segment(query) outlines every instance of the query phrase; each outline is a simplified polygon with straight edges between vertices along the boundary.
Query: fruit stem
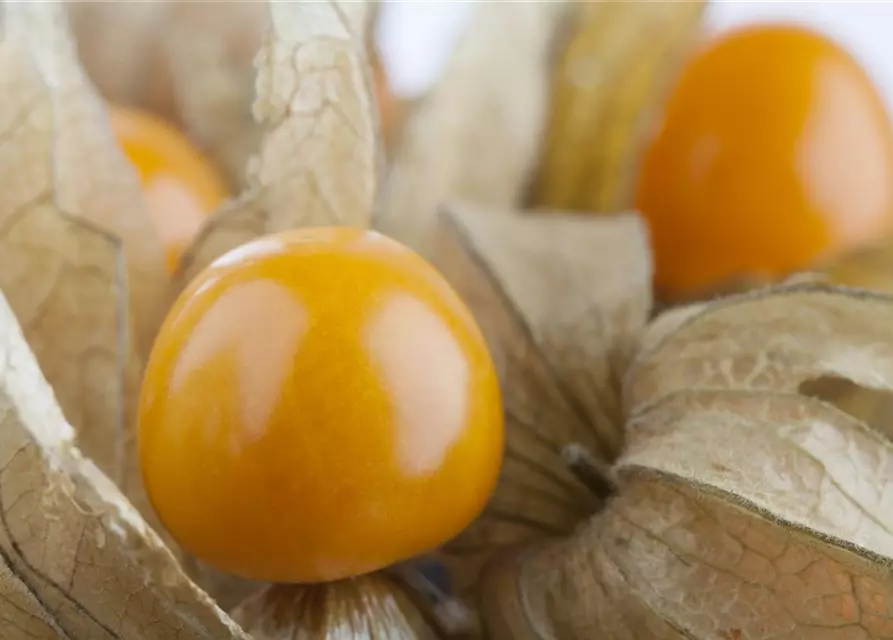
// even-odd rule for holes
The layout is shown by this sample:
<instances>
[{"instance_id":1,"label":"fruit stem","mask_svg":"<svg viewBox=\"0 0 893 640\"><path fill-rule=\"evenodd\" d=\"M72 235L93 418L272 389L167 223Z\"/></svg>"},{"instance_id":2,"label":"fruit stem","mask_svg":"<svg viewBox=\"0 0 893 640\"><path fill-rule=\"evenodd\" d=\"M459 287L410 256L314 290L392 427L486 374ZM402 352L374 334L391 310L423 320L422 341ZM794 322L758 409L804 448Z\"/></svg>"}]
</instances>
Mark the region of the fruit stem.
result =
<instances>
[{"instance_id":1,"label":"fruit stem","mask_svg":"<svg viewBox=\"0 0 893 640\"><path fill-rule=\"evenodd\" d=\"M604 501L616 492L617 487L613 472L609 465L595 458L585 447L578 443L571 443L562 449L562 458L567 466L577 478L584 485L600 500Z\"/></svg>"}]
</instances>

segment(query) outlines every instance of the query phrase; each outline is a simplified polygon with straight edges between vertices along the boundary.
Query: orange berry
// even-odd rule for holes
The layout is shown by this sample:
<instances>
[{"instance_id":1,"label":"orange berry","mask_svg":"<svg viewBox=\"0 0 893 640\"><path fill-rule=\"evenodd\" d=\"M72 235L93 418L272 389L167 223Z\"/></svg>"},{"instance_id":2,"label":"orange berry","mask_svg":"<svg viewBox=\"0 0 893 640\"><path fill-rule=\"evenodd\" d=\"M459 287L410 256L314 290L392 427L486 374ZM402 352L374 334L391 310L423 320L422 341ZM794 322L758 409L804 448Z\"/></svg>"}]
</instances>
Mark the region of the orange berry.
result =
<instances>
[{"instance_id":1,"label":"orange berry","mask_svg":"<svg viewBox=\"0 0 893 640\"><path fill-rule=\"evenodd\" d=\"M503 454L504 432L500 391L492 358L470 312L435 269L409 249L374 232L343 228L296 230L259 239L227 253L194 279L176 302L161 329L147 365L139 407L139 447L145 487L161 520L185 549L218 568L248 578L280 582L328 581L369 572L431 549L456 535L483 509L495 485Z\"/></svg>"},{"instance_id":2,"label":"orange berry","mask_svg":"<svg viewBox=\"0 0 893 640\"><path fill-rule=\"evenodd\" d=\"M873 240L889 231L893 220L893 130L882 99L867 74L852 57L827 37L796 26L762 25L738 29L714 40L687 64L669 100L662 128L644 158L637 205L650 225L656 266L656 289L669 299L696 292L745 274L777 278Z\"/></svg>"},{"instance_id":3,"label":"orange berry","mask_svg":"<svg viewBox=\"0 0 893 640\"><path fill-rule=\"evenodd\" d=\"M169 272L175 272L182 254L192 241L207 216L214 211L229 196L226 183L210 162L192 146L186 137L160 119L148 113L118 106L110 106L111 126L121 147L139 173L147 199L148 212L156 227L166 252L166 266Z\"/></svg>"}]
</instances>

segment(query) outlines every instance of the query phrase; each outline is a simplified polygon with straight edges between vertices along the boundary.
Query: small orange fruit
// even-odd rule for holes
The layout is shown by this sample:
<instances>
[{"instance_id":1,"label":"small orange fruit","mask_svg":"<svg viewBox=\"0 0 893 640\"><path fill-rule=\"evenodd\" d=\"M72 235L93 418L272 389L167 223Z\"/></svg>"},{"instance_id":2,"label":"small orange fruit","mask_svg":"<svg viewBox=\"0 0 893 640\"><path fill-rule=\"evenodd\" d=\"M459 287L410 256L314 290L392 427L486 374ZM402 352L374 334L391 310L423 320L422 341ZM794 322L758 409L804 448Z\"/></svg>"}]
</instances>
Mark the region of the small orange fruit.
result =
<instances>
[{"instance_id":1,"label":"small orange fruit","mask_svg":"<svg viewBox=\"0 0 893 640\"><path fill-rule=\"evenodd\" d=\"M175 272L182 254L197 233L206 217L216 209L228 196L227 185L210 162L192 146L186 137L160 119L148 113L114 105L109 107L112 127L120 146L139 173L147 199L149 214L154 222L166 252L166 266L169 272Z\"/></svg>"},{"instance_id":2,"label":"small orange fruit","mask_svg":"<svg viewBox=\"0 0 893 640\"><path fill-rule=\"evenodd\" d=\"M147 365L139 406L139 449L146 490L163 523L184 548L217 568L248 578L280 582L328 581L369 572L431 549L458 534L484 508L497 480L504 444L502 407L496 372L484 340L469 311L436 270L408 248L373 232L344 228L321 228L292 231L259 239L227 253L194 279L176 302L161 329Z\"/></svg>"},{"instance_id":3,"label":"small orange fruit","mask_svg":"<svg viewBox=\"0 0 893 640\"><path fill-rule=\"evenodd\" d=\"M826 36L796 26L758 25L739 29L713 40L689 62L669 99L662 128L644 158L638 193L638 207L650 225L656 266L656 289L665 298L684 296L744 275L778 278L887 234L893 224L893 128L880 95L867 74L852 57Z\"/></svg>"}]
</instances>

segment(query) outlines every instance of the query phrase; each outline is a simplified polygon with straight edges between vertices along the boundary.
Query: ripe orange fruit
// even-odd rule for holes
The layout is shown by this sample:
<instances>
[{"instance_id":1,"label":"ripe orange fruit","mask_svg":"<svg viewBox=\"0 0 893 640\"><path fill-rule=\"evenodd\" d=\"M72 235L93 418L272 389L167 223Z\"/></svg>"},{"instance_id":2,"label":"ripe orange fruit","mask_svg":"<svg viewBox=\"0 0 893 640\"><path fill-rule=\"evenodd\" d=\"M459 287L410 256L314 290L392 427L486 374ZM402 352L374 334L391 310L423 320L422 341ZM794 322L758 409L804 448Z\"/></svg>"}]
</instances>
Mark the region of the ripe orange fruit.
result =
<instances>
[{"instance_id":1,"label":"ripe orange fruit","mask_svg":"<svg viewBox=\"0 0 893 640\"><path fill-rule=\"evenodd\" d=\"M408 249L376 233L344 228L295 230L256 240L223 256L193 280L175 304L160 331L146 369L139 407L139 447L146 490L161 520L184 548L220 569L249 578L281 582L329 581L369 572L433 548L458 534L484 507L499 475L504 442L502 407L496 372L485 342L469 311L434 268Z\"/></svg>"},{"instance_id":2,"label":"ripe orange fruit","mask_svg":"<svg viewBox=\"0 0 893 640\"><path fill-rule=\"evenodd\" d=\"M761 25L743 28L713 40L689 62L669 99L662 128L644 158L638 193L638 208L650 224L656 267L655 285L660 295L671 298L705 290L725 280L744 275L778 278L888 233L893 222L893 130L882 99L867 74L852 57L826 36L795 26Z\"/></svg>"},{"instance_id":3,"label":"ripe orange fruit","mask_svg":"<svg viewBox=\"0 0 893 640\"><path fill-rule=\"evenodd\" d=\"M166 252L166 265L170 273L175 271L181 256L200 228L205 218L217 208L229 195L226 183L209 161L199 153L181 133L158 118L148 113L118 106L110 106L111 125L118 141L126 155L138 171L146 194L149 213L155 224Z\"/></svg>"}]
</instances>

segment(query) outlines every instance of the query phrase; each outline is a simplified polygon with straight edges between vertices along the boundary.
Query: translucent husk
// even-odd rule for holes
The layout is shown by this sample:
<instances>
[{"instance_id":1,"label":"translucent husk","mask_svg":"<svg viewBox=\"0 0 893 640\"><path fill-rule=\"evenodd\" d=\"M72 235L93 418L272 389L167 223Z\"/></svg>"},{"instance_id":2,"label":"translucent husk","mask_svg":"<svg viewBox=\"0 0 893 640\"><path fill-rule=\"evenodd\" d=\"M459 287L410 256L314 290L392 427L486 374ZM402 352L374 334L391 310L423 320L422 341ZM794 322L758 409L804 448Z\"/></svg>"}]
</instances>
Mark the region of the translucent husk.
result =
<instances>
[{"instance_id":1,"label":"translucent husk","mask_svg":"<svg viewBox=\"0 0 893 640\"><path fill-rule=\"evenodd\" d=\"M841 380L876 393L893 391L893 296L825 284L796 283L671 311L646 325L648 290L646 239L634 216L574 218L557 214L525 215L455 208L443 217L439 263L466 296L489 338L508 390L509 450L501 483L485 515L448 548L446 555L493 638L667 639L887 637L893 624L893 512L888 489L893 483L893 429L888 421L867 422L807 390L816 381ZM593 282L569 294L567 282ZM621 433L627 441L617 455Z\"/></svg>"},{"instance_id":2,"label":"translucent husk","mask_svg":"<svg viewBox=\"0 0 893 640\"><path fill-rule=\"evenodd\" d=\"M554 0L547 2L522 3L476 2L470 21L440 79L431 92L412 105L396 141L375 219L375 227L426 255L431 255L438 208L446 203L465 200L495 207L518 206L526 196L527 186L536 166L548 111L552 61L556 47L560 46L565 22L573 12L573 3Z\"/></svg>"},{"instance_id":3,"label":"translucent husk","mask_svg":"<svg viewBox=\"0 0 893 640\"><path fill-rule=\"evenodd\" d=\"M374 574L338 582L310 587L298 585L273 585L242 603L231 614L255 640L281 640L327 638L385 638L396 640L436 640L442 637L435 629L434 622L422 613L412 593L402 584L383 574Z\"/></svg>"}]
</instances>

